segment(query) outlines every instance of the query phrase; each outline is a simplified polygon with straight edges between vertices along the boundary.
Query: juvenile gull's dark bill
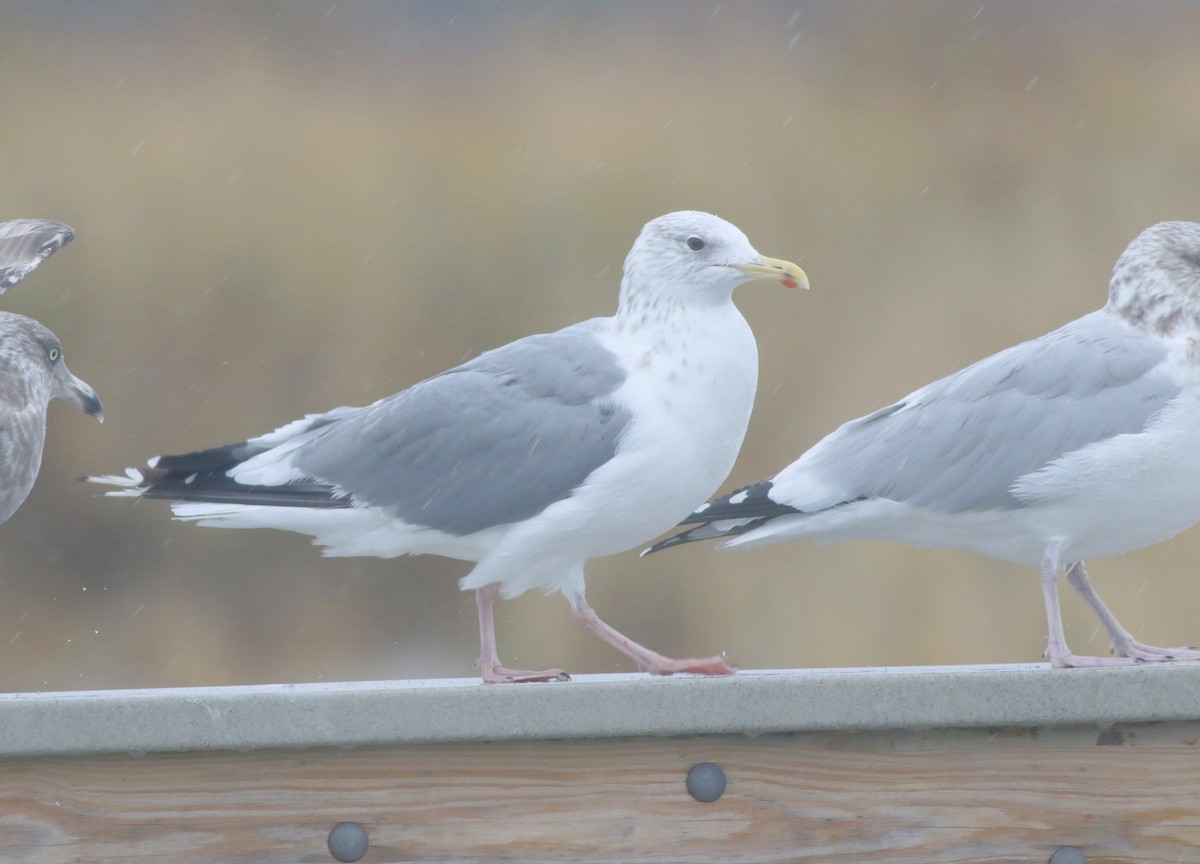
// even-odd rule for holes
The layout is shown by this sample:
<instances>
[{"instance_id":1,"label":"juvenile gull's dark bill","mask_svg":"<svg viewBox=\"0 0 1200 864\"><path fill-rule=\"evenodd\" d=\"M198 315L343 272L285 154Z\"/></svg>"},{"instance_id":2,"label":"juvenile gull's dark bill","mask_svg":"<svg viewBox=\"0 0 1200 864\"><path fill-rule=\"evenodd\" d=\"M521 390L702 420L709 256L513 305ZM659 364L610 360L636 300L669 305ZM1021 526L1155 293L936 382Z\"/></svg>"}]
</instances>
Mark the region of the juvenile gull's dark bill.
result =
<instances>
[{"instance_id":1,"label":"juvenile gull's dark bill","mask_svg":"<svg viewBox=\"0 0 1200 864\"><path fill-rule=\"evenodd\" d=\"M824 543L848 539L887 539L924 547L960 548L1005 561L1039 565L1049 629L1048 657L1055 668L1200 659L1200 650L1144 646L1124 629L1095 592L1084 569L1084 559L1124 552L1166 540L1200 520L1200 224L1166 221L1143 231L1117 260L1106 306L1035 340L1014 346L912 393L899 402L839 427L775 476L711 501L684 521L698 525L650 548L649 552L701 539L726 538L723 547L751 547L803 537ZM1088 657L1071 654L1066 642L1058 599L1057 575L1064 567L1067 580L1104 624L1117 657Z\"/></svg>"},{"instance_id":2,"label":"juvenile gull's dark bill","mask_svg":"<svg viewBox=\"0 0 1200 864\"><path fill-rule=\"evenodd\" d=\"M680 211L647 223L626 259L616 315L521 339L368 406L312 415L249 441L184 455L156 457L147 469L88 479L122 488L107 494L170 499L175 517L205 525L240 528L267 527L311 534L330 556L432 554L478 562L459 585L476 592L481 644L478 667L487 682L554 680L565 677L560 669L533 671L504 668L498 659L493 626L493 603L536 587L563 592L580 623L652 674L734 672L721 657L675 660L650 651L603 623L584 599L584 561L628 550L665 531L716 490L731 468L745 433L757 383L757 348L749 327L731 301L734 288L753 279L771 279L793 288L808 281L796 264L760 256L738 228L710 214Z\"/></svg>"},{"instance_id":3,"label":"juvenile gull's dark bill","mask_svg":"<svg viewBox=\"0 0 1200 864\"><path fill-rule=\"evenodd\" d=\"M75 404L88 414L103 419L100 400L92 388L70 372L65 363L61 343L52 332L35 320L14 313L0 312L0 523L7 521L28 496L39 472L44 444L48 403L55 398L63 398ZM0 224L0 294L13 285L37 267L42 261L72 238L73 230L60 223L41 220L11 220Z\"/></svg>"}]
</instances>

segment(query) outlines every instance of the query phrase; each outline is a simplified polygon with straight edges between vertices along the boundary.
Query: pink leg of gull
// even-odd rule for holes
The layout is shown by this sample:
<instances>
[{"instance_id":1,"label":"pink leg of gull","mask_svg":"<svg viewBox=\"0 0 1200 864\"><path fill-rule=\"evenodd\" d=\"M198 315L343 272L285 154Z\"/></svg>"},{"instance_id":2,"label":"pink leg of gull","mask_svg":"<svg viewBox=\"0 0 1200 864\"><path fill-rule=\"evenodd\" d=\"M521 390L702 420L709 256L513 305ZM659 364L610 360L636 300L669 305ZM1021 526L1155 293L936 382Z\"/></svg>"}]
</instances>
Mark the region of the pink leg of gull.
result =
<instances>
[{"instance_id":1,"label":"pink leg of gull","mask_svg":"<svg viewBox=\"0 0 1200 864\"><path fill-rule=\"evenodd\" d=\"M1190 647L1164 648L1141 644L1119 623L1092 586L1082 562L1073 562L1067 566L1066 573L1069 583L1089 605L1107 630L1113 650L1118 655L1143 662L1200 661L1200 651Z\"/></svg>"},{"instance_id":2,"label":"pink leg of gull","mask_svg":"<svg viewBox=\"0 0 1200 864\"><path fill-rule=\"evenodd\" d=\"M731 666L720 656L706 658L674 659L663 656L633 641L601 620L584 598L580 597L573 604L573 617L591 632L634 660L639 670L653 674L664 675L679 673L692 673L706 675L728 675L736 672L736 667Z\"/></svg>"},{"instance_id":3,"label":"pink leg of gull","mask_svg":"<svg viewBox=\"0 0 1200 864\"><path fill-rule=\"evenodd\" d=\"M500 665L495 638L493 609L495 600L498 595L498 586L491 584L476 590L476 601L479 619L481 651L477 666L485 683L520 683L570 680L569 676L561 669L551 669L536 671L511 669Z\"/></svg>"},{"instance_id":4,"label":"pink leg of gull","mask_svg":"<svg viewBox=\"0 0 1200 864\"><path fill-rule=\"evenodd\" d=\"M1067 646L1063 624L1057 584L1059 566L1056 551L1052 548L1048 548L1042 558L1040 569L1040 578L1046 611L1049 634L1047 656L1053 668L1128 666L1137 661L1126 657L1099 657L1074 655Z\"/></svg>"}]
</instances>

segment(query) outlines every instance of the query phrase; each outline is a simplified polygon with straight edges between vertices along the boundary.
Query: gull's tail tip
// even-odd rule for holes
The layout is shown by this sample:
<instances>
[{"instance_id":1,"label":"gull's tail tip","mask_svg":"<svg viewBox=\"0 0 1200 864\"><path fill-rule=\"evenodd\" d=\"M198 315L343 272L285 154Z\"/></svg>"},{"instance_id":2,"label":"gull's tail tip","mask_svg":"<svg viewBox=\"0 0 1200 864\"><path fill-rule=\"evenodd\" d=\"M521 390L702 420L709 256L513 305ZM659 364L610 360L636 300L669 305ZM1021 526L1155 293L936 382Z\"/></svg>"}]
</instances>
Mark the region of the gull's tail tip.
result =
<instances>
[{"instance_id":1,"label":"gull's tail tip","mask_svg":"<svg viewBox=\"0 0 1200 864\"><path fill-rule=\"evenodd\" d=\"M115 488L102 494L109 496L127 497L141 495L141 487L145 479L141 471L134 468L127 468L124 475L88 475L77 478L82 482L108 486Z\"/></svg>"}]
</instances>

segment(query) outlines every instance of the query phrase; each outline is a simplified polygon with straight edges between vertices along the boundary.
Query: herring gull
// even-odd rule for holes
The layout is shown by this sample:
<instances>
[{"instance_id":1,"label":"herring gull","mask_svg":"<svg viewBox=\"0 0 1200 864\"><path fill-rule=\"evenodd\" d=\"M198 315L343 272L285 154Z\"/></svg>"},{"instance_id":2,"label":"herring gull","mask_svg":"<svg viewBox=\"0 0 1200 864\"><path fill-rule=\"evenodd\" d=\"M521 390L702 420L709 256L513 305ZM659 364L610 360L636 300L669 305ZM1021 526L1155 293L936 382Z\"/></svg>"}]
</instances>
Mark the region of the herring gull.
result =
<instances>
[{"instance_id":1,"label":"herring gull","mask_svg":"<svg viewBox=\"0 0 1200 864\"><path fill-rule=\"evenodd\" d=\"M700 524L651 547L650 552L697 540L726 537L723 547L746 548L803 537L824 543L856 538L893 540L923 547L952 547L1015 563L1039 566L1049 632L1047 656L1054 667L1125 665L1136 662L1200 659L1200 651L1189 648L1160 648L1139 643L1120 624L1090 585L1082 560L1128 551L1166 540L1200 520L1200 223L1166 222L1152 226L1134 240L1116 262L1105 306L1048 334L1000 352L918 390L898 402L840 427L774 476L709 502L683 522ZM1058 597L1058 576L1061 571L1107 629L1116 658L1073 655L1066 644Z\"/></svg>"},{"instance_id":2,"label":"herring gull","mask_svg":"<svg viewBox=\"0 0 1200 864\"><path fill-rule=\"evenodd\" d=\"M430 554L477 562L459 586L476 594L481 646L478 669L486 682L539 681L567 678L559 668L536 671L508 669L499 662L493 627L493 600L514 597L533 587L564 593L578 622L652 674L733 672L722 657L674 660L640 646L602 621L584 599L584 561L628 550L667 530L716 490L733 465L747 427L757 382L757 349L751 330L732 302L732 291L741 283L767 277L792 288L808 282L799 266L759 255L738 228L708 213L678 211L646 224L626 259L616 314L518 340L365 407L345 407L303 418L249 441L183 455L156 457L147 469L88 479L121 487L106 494L169 499L176 518L210 526L241 528L267 527L309 534L328 556Z\"/></svg>"},{"instance_id":3,"label":"herring gull","mask_svg":"<svg viewBox=\"0 0 1200 864\"><path fill-rule=\"evenodd\" d=\"M102 407L96 392L86 383L72 374L64 362L62 344L52 332L35 320L15 313L0 312L0 523L7 521L27 497L39 472L44 444L48 403L55 398L66 399L102 421ZM74 231L61 223L39 220L11 220L0 224L0 293L15 284L39 265L44 259L71 240Z\"/></svg>"}]
</instances>

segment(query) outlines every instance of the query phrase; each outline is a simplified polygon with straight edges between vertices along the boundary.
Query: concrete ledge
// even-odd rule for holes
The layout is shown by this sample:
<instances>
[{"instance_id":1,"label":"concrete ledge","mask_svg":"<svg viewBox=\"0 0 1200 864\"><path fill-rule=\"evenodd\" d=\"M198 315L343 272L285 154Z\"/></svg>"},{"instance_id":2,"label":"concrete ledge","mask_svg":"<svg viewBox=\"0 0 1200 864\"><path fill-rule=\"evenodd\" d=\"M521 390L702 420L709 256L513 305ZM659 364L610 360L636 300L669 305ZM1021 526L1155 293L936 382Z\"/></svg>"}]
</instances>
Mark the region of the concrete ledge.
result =
<instances>
[{"instance_id":1,"label":"concrete ledge","mask_svg":"<svg viewBox=\"0 0 1200 864\"><path fill-rule=\"evenodd\" d=\"M722 678L680 677L665 679L639 675L584 675L569 683L486 686L469 679L17 694L0 695L0 757L117 752L133 753L313 747L349 747L377 744L806 731L1067 725L1200 719L1200 664L1161 665L1103 669L1055 670L1039 665L749 671Z\"/></svg>"}]
</instances>

